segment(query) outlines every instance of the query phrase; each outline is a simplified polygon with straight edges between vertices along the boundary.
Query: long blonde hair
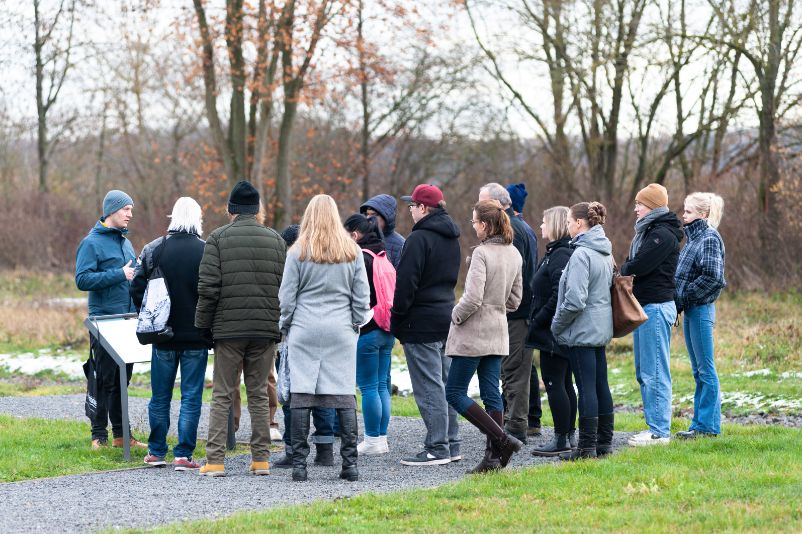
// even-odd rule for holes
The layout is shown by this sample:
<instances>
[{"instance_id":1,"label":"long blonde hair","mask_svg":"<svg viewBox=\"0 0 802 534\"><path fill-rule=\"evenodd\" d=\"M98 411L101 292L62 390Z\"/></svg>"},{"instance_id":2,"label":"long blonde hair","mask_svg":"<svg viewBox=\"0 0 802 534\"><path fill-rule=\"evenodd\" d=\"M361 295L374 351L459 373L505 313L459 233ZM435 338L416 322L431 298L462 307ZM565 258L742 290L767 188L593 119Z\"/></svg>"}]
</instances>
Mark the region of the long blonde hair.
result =
<instances>
[{"instance_id":1,"label":"long blonde hair","mask_svg":"<svg viewBox=\"0 0 802 534\"><path fill-rule=\"evenodd\" d=\"M699 215L706 218L709 226L716 230L719 226L723 213L723 198L714 193L704 192L696 192L687 196L685 200L685 205L689 208L693 210Z\"/></svg>"},{"instance_id":2,"label":"long blonde hair","mask_svg":"<svg viewBox=\"0 0 802 534\"><path fill-rule=\"evenodd\" d=\"M300 262L308 260L317 263L326 263L331 264L351 262L356 259L358 251L357 245L348 235L341 223L336 203L330 195L320 194L311 199L305 211L301 222L299 237L291 249L298 250Z\"/></svg>"}]
</instances>

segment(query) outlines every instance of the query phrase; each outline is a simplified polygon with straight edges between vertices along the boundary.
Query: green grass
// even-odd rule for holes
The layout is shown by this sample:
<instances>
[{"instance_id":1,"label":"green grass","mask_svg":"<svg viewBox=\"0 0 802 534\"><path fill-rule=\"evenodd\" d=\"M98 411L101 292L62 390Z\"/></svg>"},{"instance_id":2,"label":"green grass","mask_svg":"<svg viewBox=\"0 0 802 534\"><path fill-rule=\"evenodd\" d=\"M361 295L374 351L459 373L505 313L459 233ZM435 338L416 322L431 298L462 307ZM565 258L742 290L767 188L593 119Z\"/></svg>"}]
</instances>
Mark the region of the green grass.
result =
<instances>
[{"instance_id":1,"label":"green grass","mask_svg":"<svg viewBox=\"0 0 802 534\"><path fill-rule=\"evenodd\" d=\"M141 467L146 451L139 449L131 449L131 462L124 462L122 449L109 447L96 450L90 449L91 426L86 422L62 420L49 420L34 418L23 419L0 414L0 482L6 482L126 468ZM201 458L205 456L205 442L199 440L195 455ZM228 454L242 454L247 452L248 448L238 444L236 449ZM175 438L169 436L168 443L171 447L176 444ZM166 457L172 461L172 452ZM143 437L141 433L135 432L136 436Z\"/></svg>"},{"instance_id":2,"label":"green grass","mask_svg":"<svg viewBox=\"0 0 802 534\"><path fill-rule=\"evenodd\" d=\"M675 442L668 446L625 450L604 460L548 465L472 477L437 488L379 495L369 494L334 501L255 512L239 513L224 519L172 524L155 530L162 533L335 532L466 532L481 530L499 532L597 531L602 532L702 532L763 531L798 532L802 529L802 430L776 427L749 427L726 425L723 437L687 443Z\"/></svg>"}]
</instances>

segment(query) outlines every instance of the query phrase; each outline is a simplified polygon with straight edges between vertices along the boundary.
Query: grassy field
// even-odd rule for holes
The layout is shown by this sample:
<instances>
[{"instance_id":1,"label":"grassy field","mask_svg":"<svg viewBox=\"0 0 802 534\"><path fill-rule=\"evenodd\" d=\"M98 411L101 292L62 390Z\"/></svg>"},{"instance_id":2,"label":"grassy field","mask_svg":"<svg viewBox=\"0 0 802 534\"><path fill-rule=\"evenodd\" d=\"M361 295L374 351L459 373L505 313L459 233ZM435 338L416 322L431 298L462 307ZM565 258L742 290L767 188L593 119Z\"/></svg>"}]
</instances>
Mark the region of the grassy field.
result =
<instances>
[{"instance_id":1,"label":"grassy field","mask_svg":"<svg viewBox=\"0 0 802 534\"><path fill-rule=\"evenodd\" d=\"M380 495L370 494L350 498L258 512L241 513L219 520L172 524L156 530L161 533L342 532L554 532L596 531L601 532L719 532L748 531L799 532L802 528L802 430L727 425L721 438L642 449L628 449L603 460L548 465L469 478L437 488Z\"/></svg>"}]
</instances>

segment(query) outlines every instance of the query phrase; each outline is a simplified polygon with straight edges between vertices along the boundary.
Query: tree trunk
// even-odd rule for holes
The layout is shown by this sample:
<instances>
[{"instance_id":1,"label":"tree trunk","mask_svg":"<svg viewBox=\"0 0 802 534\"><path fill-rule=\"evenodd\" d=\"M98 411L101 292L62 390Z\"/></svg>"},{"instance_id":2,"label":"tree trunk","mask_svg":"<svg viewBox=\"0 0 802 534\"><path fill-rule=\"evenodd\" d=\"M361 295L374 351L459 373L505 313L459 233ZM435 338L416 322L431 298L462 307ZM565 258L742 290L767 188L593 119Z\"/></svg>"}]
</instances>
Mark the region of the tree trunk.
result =
<instances>
[{"instance_id":1,"label":"tree trunk","mask_svg":"<svg viewBox=\"0 0 802 534\"><path fill-rule=\"evenodd\" d=\"M293 126L298 104L297 100L285 100L285 107L280 127L277 162L276 189L277 202L275 220L278 227L283 228L290 224L293 210L291 179L289 166L291 157L291 139Z\"/></svg>"}]
</instances>

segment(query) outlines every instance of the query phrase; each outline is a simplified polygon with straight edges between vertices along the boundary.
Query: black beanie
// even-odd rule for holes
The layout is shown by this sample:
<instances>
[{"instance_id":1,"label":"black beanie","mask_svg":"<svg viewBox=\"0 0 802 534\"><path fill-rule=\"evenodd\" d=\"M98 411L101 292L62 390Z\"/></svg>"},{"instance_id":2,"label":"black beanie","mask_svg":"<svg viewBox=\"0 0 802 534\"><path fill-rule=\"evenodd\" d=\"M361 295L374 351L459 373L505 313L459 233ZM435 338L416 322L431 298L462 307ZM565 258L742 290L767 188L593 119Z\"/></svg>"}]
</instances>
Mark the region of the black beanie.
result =
<instances>
[{"instance_id":1,"label":"black beanie","mask_svg":"<svg viewBox=\"0 0 802 534\"><path fill-rule=\"evenodd\" d=\"M287 247L291 247L297 239L299 234L300 226L297 224L292 224L283 230L280 235L286 243Z\"/></svg>"},{"instance_id":2,"label":"black beanie","mask_svg":"<svg viewBox=\"0 0 802 534\"><path fill-rule=\"evenodd\" d=\"M228 212L231 214L258 214L260 198L258 192L250 182L244 180L237 183L231 191L228 206Z\"/></svg>"}]
</instances>

